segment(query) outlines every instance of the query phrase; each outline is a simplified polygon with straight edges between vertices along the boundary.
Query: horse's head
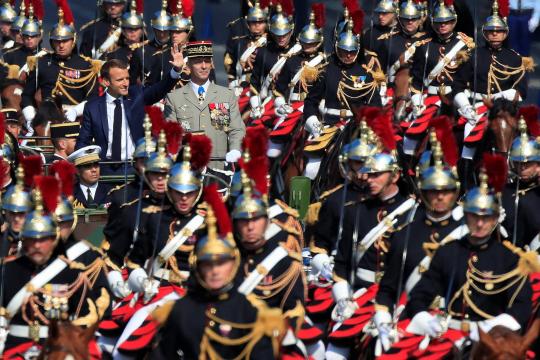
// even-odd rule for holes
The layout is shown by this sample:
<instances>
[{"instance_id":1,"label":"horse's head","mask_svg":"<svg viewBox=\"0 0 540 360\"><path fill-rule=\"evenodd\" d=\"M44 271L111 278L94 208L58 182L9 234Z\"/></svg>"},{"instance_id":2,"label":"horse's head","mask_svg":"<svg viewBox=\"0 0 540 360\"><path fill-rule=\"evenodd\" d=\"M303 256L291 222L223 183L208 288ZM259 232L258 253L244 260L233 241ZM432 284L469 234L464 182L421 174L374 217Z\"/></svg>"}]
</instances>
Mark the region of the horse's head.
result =
<instances>
[{"instance_id":1,"label":"horse's head","mask_svg":"<svg viewBox=\"0 0 540 360\"><path fill-rule=\"evenodd\" d=\"M496 326L487 333L479 330L479 342L474 345L472 352L471 360L521 360L526 359L526 355L527 351L538 335L540 328L540 321L536 320L524 336L521 336L517 333L503 326Z\"/></svg>"},{"instance_id":2,"label":"horse's head","mask_svg":"<svg viewBox=\"0 0 540 360\"><path fill-rule=\"evenodd\" d=\"M0 85L0 95L3 108L11 108L20 111L21 109L22 94L24 87L24 83L18 79L5 79Z\"/></svg>"},{"instance_id":3,"label":"horse's head","mask_svg":"<svg viewBox=\"0 0 540 360\"><path fill-rule=\"evenodd\" d=\"M90 358L88 347L89 342L93 339L95 332L97 328L97 324L88 328L84 328L74 325L70 322L65 322L51 321L49 325L49 336L46 341L38 359L47 360L85 360Z\"/></svg>"},{"instance_id":4,"label":"horse's head","mask_svg":"<svg viewBox=\"0 0 540 360\"><path fill-rule=\"evenodd\" d=\"M517 105L511 101L504 99L498 99L494 101L487 103L489 110L488 116L489 122L489 128L494 138L495 147L497 148L494 151L507 154L509 152L512 142L516 136L518 120L517 115Z\"/></svg>"}]
</instances>

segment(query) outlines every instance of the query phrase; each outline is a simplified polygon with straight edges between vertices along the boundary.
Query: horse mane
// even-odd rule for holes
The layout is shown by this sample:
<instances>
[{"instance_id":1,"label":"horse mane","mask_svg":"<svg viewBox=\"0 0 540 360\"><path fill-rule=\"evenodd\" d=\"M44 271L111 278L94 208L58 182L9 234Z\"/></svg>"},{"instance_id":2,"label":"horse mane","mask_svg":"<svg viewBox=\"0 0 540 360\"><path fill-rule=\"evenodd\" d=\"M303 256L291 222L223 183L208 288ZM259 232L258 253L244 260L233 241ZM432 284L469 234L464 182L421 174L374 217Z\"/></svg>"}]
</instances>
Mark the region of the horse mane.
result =
<instances>
[{"instance_id":1,"label":"horse mane","mask_svg":"<svg viewBox=\"0 0 540 360\"><path fill-rule=\"evenodd\" d=\"M64 122L65 118L64 115L55 102L46 100L42 102L37 111L37 113L33 121L32 120L32 125L34 128L38 126L46 126L49 121L52 123L59 123Z\"/></svg>"},{"instance_id":2,"label":"horse mane","mask_svg":"<svg viewBox=\"0 0 540 360\"><path fill-rule=\"evenodd\" d=\"M94 338L94 334L98 326L98 322L88 328L84 328L74 325L68 321L60 321L52 320L49 325L49 336L45 343L42 351L38 358L39 360L50 359L48 360L65 359L66 355L70 355L75 359L89 359L90 357L88 346L89 342Z\"/></svg>"},{"instance_id":3,"label":"horse mane","mask_svg":"<svg viewBox=\"0 0 540 360\"><path fill-rule=\"evenodd\" d=\"M498 113L502 111L508 112L512 117L516 117L518 113L518 106L512 101L502 98L500 98L493 101L493 106L489 110L488 115L488 119L491 120L495 119Z\"/></svg>"}]
</instances>

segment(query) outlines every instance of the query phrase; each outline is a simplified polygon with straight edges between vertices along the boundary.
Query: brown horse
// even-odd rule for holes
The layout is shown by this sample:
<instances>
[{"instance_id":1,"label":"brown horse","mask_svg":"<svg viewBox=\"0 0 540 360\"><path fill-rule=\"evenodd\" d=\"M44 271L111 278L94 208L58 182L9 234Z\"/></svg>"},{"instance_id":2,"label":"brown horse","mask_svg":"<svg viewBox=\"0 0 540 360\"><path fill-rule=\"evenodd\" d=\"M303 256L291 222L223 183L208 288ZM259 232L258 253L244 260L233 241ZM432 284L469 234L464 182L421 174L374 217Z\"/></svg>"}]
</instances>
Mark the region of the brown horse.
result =
<instances>
[{"instance_id":1,"label":"brown horse","mask_svg":"<svg viewBox=\"0 0 540 360\"><path fill-rule=\"evenodd\" d=\"M518 118L515 110L517 105L513 102L505 99L497 99L499 100L491 101L485 100L485 105L489 108L488 119L489 123L488 128L492 137L492 151L505 155L509 152L512 142L516 136L517 132Z\"/></svg>"},{"instance_id":2,"label":"brown horse","mask_svg":"<svg viewBox=\"0 0 540 360\"><path fill-rule=\"evenodd\" d=\"M474 345L471 354L471 359L476 360L519 360L526 359L526 353L538 336L540 329L540 319L536 319L523 337L504 326L496 326L487 333L480 331L479 336L480 341Z\"/></svg>"},{"instance_id":3,"label":"brown horse","mask_svg":"<svg viewBox=\"0 0 540 360\"><path fill-rule=\"evenodd\" d=\"M49 335L37 360L64 360L68 359L75 360L85 360L90 359L89 347L88 345L93 338L98 326L97 323L90 327L85 329L81 327L74 325L70 322L65 322L51 321L49 328Z\"/></svg>"}]
</instances>

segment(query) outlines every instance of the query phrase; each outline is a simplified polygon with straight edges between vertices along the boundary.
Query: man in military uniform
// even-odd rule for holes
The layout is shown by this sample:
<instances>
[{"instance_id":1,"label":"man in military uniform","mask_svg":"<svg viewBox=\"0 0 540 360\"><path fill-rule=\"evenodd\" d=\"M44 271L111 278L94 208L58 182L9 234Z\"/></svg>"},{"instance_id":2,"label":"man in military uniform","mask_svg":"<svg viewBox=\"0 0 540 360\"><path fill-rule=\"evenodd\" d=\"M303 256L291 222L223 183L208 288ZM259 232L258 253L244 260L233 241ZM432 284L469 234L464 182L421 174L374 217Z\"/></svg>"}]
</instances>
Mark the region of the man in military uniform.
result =
<instances>
[{"instance_id":1,"label":"man in military uniform","mask_svg":"<svg viewBox=\"0 0 540 360\"><path fill-rule=\"evenodd\" d=\"M459 113L463 117L460 122L464 127L464 145L463 156L468 159L473 158L478 142L482 138L487 120L486 116L487 110L482 101L486 97L491 99L504 98L508 100L521 102L527 98L528 78L527 72L533 71L533 62L532 58L522 56L503 45L508 35L509 29L504 14L499 14L498 1L494 0L492 16L488 17L482 28L483 34L487 41L485 46L476 49L468 59L460 68L455 77L454 88L454 103Z\"/></svg>"},{"instance_id":2,"label":"man in military uniform","mask_svg":"<svg viewBox=\"0 0 540 360\"><path fill-rule=\"evenodd\" d=\"M178 121L186 131L202 131L212 140L212 157L224 159L230 163L236 162L240 156L241 141L245 133L245 126L240 117L237 99L231 90L211 83L209 79L212 59L212 43L208 41L190 42L186 47L186 53L189 58L188 65L190 73L190 84L175 90L167 95L164 113L166 119L170 119ZM209 166L219 169L223 168L223 161L212 161Z\"/></svg>"},{"instance_id":3,"label":"man in military uniform","mask_svg":"<svg viewBox=\"0 0 540 360\"><path fill-rule=\"evenodd\" d=\"M22 45L22 37L20 32L26 20L25 7L24 2L20 4L19 14L15 17L11 23L10 32L10 40L3 44L3 48L4 50L12 48L17 46Z\"/></svg>"},{"instance_id":4,"label":"man in military uniform","mask_svg":"<svg viewBox=\"0 0 540 360\"><path fill-rule=\"evenodd\" d=\"M12 24L14 20L17 15L13 9L9 2L4 2L0 7L0 38L2 48L10 41L12 41L10 29Z\"/></svg>"},{"instance_id":5,"label":"man in military uniform","mask_svg":"<svg viewBox=\"0 0 540 360\"><path fill-rule=\"evenodd\" d=\"M371 51L379 53L380 47L380 37L395 30L397 23L396 19L397 5L395 1L391 0L380 0L373 11L377 17L377 22L367 29L362 36L362 42L365 50Z\"/></svg>"},{"instance_id":6,"label":"man in military uniform","mask_svg":"<svg viewBox=\"0 0 540 360\"><path fill-rule=\"evenodd\" d=\"M60 160L67 160L70 155L75 151L75 145L77 142L77 136L79 136L79 131L80 125L76 122L63 122L51 124L51 141L54 147L54 153L47 159L47 163L50 164Z\"/></svg>"},{"instance_id":7,"label":"man in military uniform","mask_svg":"<svg viewBox=\"0 0 540 360\"><path fill-rule=\"evenodd\" d=\"M73 26L73 19L66 15L71 13L69 9L59 9L59 23L50 31L50 40L54 51L38 58L29 58L29 73L22 96L21 106L27 129L33 134L31 123L37 113L34 104L34 97L38 88L41 92L41 97L45 100L58 100L63 107L69 121L74 121L77 116L81 116L87 99L97 95L98 88L97 79L100 65L93 63L88 58L84 58L73 52L75 45L75 30Z\"/></svg>"},{"instance_id":8,"label":"man in military uniform","mask_svg":"<svg viewBox=\"0 0 540 360\"><path fill-rule=\"evenodd\" d=\"M230 88L243 88L249 86L251 73L253 68L258 49L265 46L267 41L266 32L268 9L262 8L258 0L249 10L246 16L237 22L242 23L246 22L248 31L247 33L228 37L224 58L224 64ZM235 95L239 96L238 91Z\"/></svg>"},{"instance_id":9,"label":"man in military uniform","mask_svg":"<svg viewBox=\"0 0 540 360\"><path fill-rule=\"evenodd\" d=\"M5 118L5 129L6 133L10 133L17 142L19 138L21 129L22 127L19 118L20 113L16 109L12 108L4 108L0 110L0 113L4 114Z\"/></svg>"},{"instance_id":10,"label":"man in military uniform","mask_svg":"<svg viewBox=\"0 0 540 360\"><path fill-rule=\"evenodd\" d=\"M129 64L134 50L143 45L144 35L144 22L141 9L137 9L135 1L133 1L130 11L125 13L120 20L120 27L122 32L118 42L111 47L107 51L103 56L104 60L119 59Z\"/></svg>"},{"instance_id":11,"label":"man in military uniform","mask_svg":"<svg viewBox=\"0 0 540 360\"><path fill-rule=\"evenodd\" d=\"M355 31L360 31L362 24L362 18L348 20L346 30L340 34L335 45L336 51L330 56L326 65L320 70L316 81L310 88L304 103L304 110L305 128L315 141L320 135L325 133L337 135L339 127L353 118L353 108L365 105L380 106L381 102L379 91L379 86L385 80L377 56L360 54L360 38ZM334 137L330 136L328 142L325 142L314 148L306 147L305 151L308 158L304 174L312 179L316 177L319 171L319 167L326 150L326 146ZM324 110L319 110L320 104L324 99Z\"/></svg>"},{"instance_id":12,"label":"man in military uniform","mask_svg":"<svg viewBox=\"0 0 540 360\"><path fill-rule=\"evenodd\" d=\"M35 210L30 213L21 233L23 254L5 264L3 279L4 297L2 312L4 331L8 332L3 355L8 358L23 353L30 358L40 354L40 347L48 336L48 325L51 320L70 321L75 325L90 327L99 321L110 305L110 298L105 288L88 288L88 278L80 268L80 263L73 259L74 255L67 250L57 236L57 225L52 218L51 207L47 213L43 207L41 194L53 190L42 185L41 190L35 190Z\"/></svg>"},{"instance_id":13,"label":"man in military uniform","mask_svg":"<svg viewBox=\"0 0 540 360\"><path fill-rule=\"evenodd\" d=\"M154 38L151 41L143 43L134 50L130 63L130 82L135 85L138 79L141 84L145 85L152 70L153 59L156 52L164 51L169 45L170 35L170 31L169 31L172 19L168 13L162 9L161 11L157 12L151 20L151 26L154 34ZM162 60L167 60L164 56Z\"/></svg>"},{"instance_id":14,"label":"man in military uniform","mask_svg":"<svg viewBox=\"0 0 540 360\"><path fill-rule=\"evenodd\" d=\"M486 174L482 173L480 177L480 186L472 189L466 194L464 205L465 219L469 233L439 247L434 256L428 269L410 294L406 309L407 316L412 318L407 330L410 333L438 337L449 329L460 330L477 341L480 329L486 333L495 326L503 326L515 331L519 331L527 326L532 310L531 298L532 293L528 275L535 265L523 266L520 258L525 253L507 241L501 241L502 237L498 230L498 221L501 209L498 197L488 186ZM440 307L440 301L433 305L436 296L440 296L445 303ZM442 308L443 313L435 314L429 311L433 308Z\"/></svg>"},{"instance_id":15,"label":"man in military uniform","mask_svg":"<svg viewBox=\"0 0 540 360\"><path fill-rule=\"evenodd\" d=\"M457 174L456 164L458 151L457 146L445 149L453 154L443 154L441 145L433 131L430 135L431 145L431 150L426 151L422 156L423 161L419 164L420 172L418 179L418 185L423 203L411 214L410 225L393 234L386 262L387 266L379 287L376 297L376 311L373 319L384 350L388 350L391 343L397 340L393 335L396 304L403 292L409 294L420 278L422 273L429 267L429 260L441 242L447 242L447 237L457 233L461 236L465 234L466 230L465 226L460 225L462 214L457 210L453 211L459 192L460 186ZM444 132L440 139L443 143L448 141L442 136L453 136L452 132L448 134ZM450 165L445 163L444 155L452 161Z\"/></svg>"},{"instance_id":16,"label":"man in military uniform","mask_svg":"<svg viewBox=\"0 0 540 360\"><path fill-rule=\"evenodd\" d=\"M94 59L96 54L106 40L119 30L121 18L126 6L126 0L104 0L102 3L102 8L103 16L88 23L82 26L79 31L82 32L79 50L80 54Z\"/></svg>"},{"instance_id":17,"label":"man in military uniform","mask_svg":"<svg viewBox=\"0 0 540 360\"><path fill-rule=\"evenodd\" d=\"M217 193L209 196L210 189L205 191L208 204L208 214L206 220L209 234L197 241L190 263L191 274L187 294L175 303L171 303L156 311L154 317L162 318L165 312L167 321L160 333L159 344L152 357L156 359L167 359L176 357L179 353L188 358L198 358L217 354L224 358L242 358L271 359L279 357L280 339L286 332L285 320L280 309L269 309L268 305L251 295L246 295L238 291L238 280L242 278L242 267L240 263L240 254L232 237L232 227L225 207Z\"/></svg>"}]
</instances>

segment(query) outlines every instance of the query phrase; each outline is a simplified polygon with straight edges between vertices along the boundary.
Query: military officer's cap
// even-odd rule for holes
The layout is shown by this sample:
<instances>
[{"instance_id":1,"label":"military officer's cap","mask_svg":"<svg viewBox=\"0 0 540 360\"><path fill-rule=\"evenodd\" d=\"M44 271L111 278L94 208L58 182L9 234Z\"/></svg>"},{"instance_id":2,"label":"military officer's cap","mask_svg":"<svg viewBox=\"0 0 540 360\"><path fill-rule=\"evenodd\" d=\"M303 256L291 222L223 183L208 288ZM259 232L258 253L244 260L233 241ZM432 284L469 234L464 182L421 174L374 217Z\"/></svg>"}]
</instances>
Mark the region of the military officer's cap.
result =
<instances>
[{"instance_id":1,"label":"military officer's cap","mask_svg":"<svg viewBox=\"0 0 540 360\"><path fill-rule=\"evenodd\" d=\"M161 10L160 10L156 12L151 20L151 26L156 30L162 31L166 31L170 30L171 23L172 19L170 15L167 12L167 0L163 0L162 3Z\"/></svg>"},{"instance_id":2,"label":"military officer's cap","mask_svg":"<svg viewBox=\"0 0 540 360\"><path fill-rule=\"evenodd\" d=\"M188 42L184 50L188 57L213 57L212 41L195 41L193 42Z\"/></svg>"},{"instance_id":3,"label":"military officer's cap","mask_svg":"<svg viewBox=\"0 0 540 360\"><path fill-rule=\"evenodd\" d=\"M270 18L269 27L269 32L277 36L282 36L287 34L291 32L294 28L294 22L292 16L292 9L283 9L282 5L278 4L276 8L276 13Z\"/></svg>"},{"instance_id":4,"label":"military officer's cap","mask_svg":"<svg viewBox=\"0 0 540 360\"><path fill-rule=\"evenodd\" d=\"M10 3L6 1L1 5L0 6L0 21L6 23L11 23L13 22L17 15L16 13L11 6Z\"/></svg>"},{"instance_id":5,"label":"military officer's cap","mask_svg":"<svg viewBox=\"0 0 540 360\"><path fill-rule=\"evenodd\" d=\"M432 22L436 23L440 23L457 20L457 15L454 8L453 4L453 0L440 0L436 6L432 15Z\"/></svg>"},{"instance_id":6,"label":"military officer's cap","mask_svg":"<svg viewBox=\"0 0 540 360\"><path fill-rule=\"evenodd\" d=\"M79 122L64 122L60 123L54 123L50 125L50 135L51 139L68 138L77 138L79 134L80 126Z\"/></svg>"},{"instance_id":7,"label":"military officer's cap","mask_svg":"<svg viewBox=\"0 0 540 360\"><path fill-rule=\"evenodd\" d=\"M422 12L418 5L413 2L413 0L408 0L404 2L403 2L399 9L399 18L412 20L415 19L420 19L422 16Z\"/></svg>"},{"instance_id":8,"label":"military officer's cap","mask_svg":"<svg viewBox=\"0 0 540 360\"><path fill-rule=\"evenodd\" d=\"M483 31L490 31L497 30L508 31L508 25L506 20L509 14L509 10L507 2L504 7L500 7L499 0L493 0L492 15L487 18L486 21L482 27Z\"/></svg>"},{"instance_id":9,"label":"military officer's cap","mask_svg":"<svg viewBox=\"0 0 540 360\"><path fill-rule=\"evenodd\" d=\"M268 13L267 9L261 7L260 2L259 0L256 0L254 5L249 8L246 17L246 21L251 22L255 22L266 21L268 14Z\"/></svg>"},{"instance_id":10,"label":"military officer's cap","mask_svg":"<svg viewBox=\"0 0 540 360\"><path fill-rule=\"evenodd\" d=\"M76 166L80 166L88 164L95 163L100 161L100 157L101 147L97 145L90 145L79 149L75 151L69 156L67 160L72 163Z\"/></svg>"},{"instance_id":11,"label":"military officer's cap","mask_svg":"<svg viewBox=\"0 0 540 360\"><path fill-rule=\"evenodd\" d=\"M1 113L3 113L6 122L10 122L19 123L19 114L17 110L13 108L4 108L0 110Z\"/></svg>"},{"instance_id":12,"label":"military officer's cap","mask_svg":"<svg viewBox=\"0 0 540 360\"><path fill-rule=\"evenodd\" d=\"M137 4L134 0L131 3L131 8L129 12L124 13L121 19L120 23L122 28L136 29L144 27L144 21L141 13L141 9L137 9Z\"/></svg>"},{"instance_id":13,"label":"military officer's cap","mask_svg":"<svg viewBox=\"0 0 540 360\"><path fill-rule=\"evenodd\" d=\"M392 0L380 0L374 10L375 13L395 13L397 9L396 2Z\"/></svg>"}]
</instances>

